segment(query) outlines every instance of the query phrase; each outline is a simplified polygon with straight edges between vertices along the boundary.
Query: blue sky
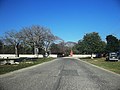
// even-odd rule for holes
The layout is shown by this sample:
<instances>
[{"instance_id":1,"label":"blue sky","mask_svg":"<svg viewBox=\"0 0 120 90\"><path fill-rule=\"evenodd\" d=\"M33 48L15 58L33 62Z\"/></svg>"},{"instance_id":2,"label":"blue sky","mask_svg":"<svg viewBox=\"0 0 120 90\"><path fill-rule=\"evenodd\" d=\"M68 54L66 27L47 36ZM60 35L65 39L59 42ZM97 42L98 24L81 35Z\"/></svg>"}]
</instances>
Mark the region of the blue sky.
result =
<instances>
[{"instance_id":1,"label":"blue sky","mask_svg":"<svg viewBox=\"0 0 120 90\"><path fill-rule=\"evenodd\" d=\"M119 38L120 38L120 0L0 0L0 36L1 36L6 32L11 30L14 29L18 31L23 27L34 25L40 25L45 26L51 29L52 33L66 41L73 41L77 42L78 40L82 39L85 34L87 33L94 32L98 32L104 41L106 36L107 35L112 34Z\"/></svg>"}]
</instances>

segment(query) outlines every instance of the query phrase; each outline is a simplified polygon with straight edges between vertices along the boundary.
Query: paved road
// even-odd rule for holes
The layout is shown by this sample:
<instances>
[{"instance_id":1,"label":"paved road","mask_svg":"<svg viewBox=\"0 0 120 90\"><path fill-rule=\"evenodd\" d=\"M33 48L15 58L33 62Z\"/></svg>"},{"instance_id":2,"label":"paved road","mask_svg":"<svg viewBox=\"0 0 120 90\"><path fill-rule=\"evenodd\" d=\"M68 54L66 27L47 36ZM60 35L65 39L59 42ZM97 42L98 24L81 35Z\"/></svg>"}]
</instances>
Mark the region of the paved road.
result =
<instances>
[{"instance_id":1,"label":"paved road","mask_svg":"<svg viewBox=\"0 0 120 90\"><path fill-rule=\"evenodd\" d=\"M105 71L94 67L81 61L75 59L69 58L60 58L58 59L53 61L33 68L24 70L7 75L3 76L0 76L0 90L120 90L120 76Z\"/></svg>"}]
</instances>

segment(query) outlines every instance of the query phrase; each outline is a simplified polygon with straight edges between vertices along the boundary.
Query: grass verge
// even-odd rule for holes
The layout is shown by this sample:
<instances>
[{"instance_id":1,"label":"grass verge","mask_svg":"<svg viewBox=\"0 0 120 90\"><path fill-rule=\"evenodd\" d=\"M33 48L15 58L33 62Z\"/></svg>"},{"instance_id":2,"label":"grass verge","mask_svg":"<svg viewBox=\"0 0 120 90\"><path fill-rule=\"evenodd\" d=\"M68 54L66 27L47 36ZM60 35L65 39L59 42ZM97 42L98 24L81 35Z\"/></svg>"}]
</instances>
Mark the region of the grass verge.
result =
<instances>
[{"instance_id":1,"label":"grass verge","mask_svg":"<svg viewBox=\"0 0 120 90\"><path fill-rule=\"evenodd\" d=\"M39 64L45 62L47 62L53 60L53 58L44 58L40 59L36 59L35 61L28 61L20 62L20 64L16 65L0 65L0 75L3 74L13 71L24 68L28 67Z\"/></svg>"},{"instance_id":2,"label":"grass verge","mask_svg":"<svg viewBox=\"0 0 120 90\"><path fill-rule=\"evenodd\" d=\"M109 61L105 61L105 58L97 58L93 59L80 59L86 61L90 63L101 67L114 72L120 74L120 62L115 62L111 61L113 62Z\"/></svg>"}]
</instances>

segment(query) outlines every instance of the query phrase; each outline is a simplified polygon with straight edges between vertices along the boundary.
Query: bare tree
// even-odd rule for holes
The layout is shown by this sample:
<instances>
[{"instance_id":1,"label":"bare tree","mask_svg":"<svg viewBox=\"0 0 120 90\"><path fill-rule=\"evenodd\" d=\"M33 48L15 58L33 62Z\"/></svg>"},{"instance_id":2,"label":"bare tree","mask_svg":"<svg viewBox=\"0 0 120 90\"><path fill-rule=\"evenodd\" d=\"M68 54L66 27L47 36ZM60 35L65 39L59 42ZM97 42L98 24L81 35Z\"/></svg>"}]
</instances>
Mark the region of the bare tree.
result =
<instances>
[{"instance_id":1,"label":"bare tree","mask_svg":"<svg viewBox=\"0 0 120 90\"><path fill-rule=\"evenodd\" d=\"M6 44L14 45L15 49L15 54L18 58L19 56L19 54L18 47L21 42L21 38L19 32L17 32L13 30L13 31L6 32L5 34L5 38L4 39Z\"/></svg>"},{"instance_id":2,"label":"bare tree","mask_svg":"<svg viewBox=\"0 0 120 90\"><path fill-rule=\"evenodd\" d=\"M22 38L23 40L23 46L26 46L27 45L31 47L32 49L32 54L34 54L35 43L35 39L34 30L31 29L31 27L24 27L23 29L22 27L21 33L21 37L24 37Z\"/></svg>"},{"instance_id":3,"label":"bare tree","mask_svg":"<svg viewBox=\"0 0 120 90\"><path fill-rule=\"evenodd\" d=\"M22 28L19 32L13 31L10 32L6 32L5 36L5 40L7 44L10 44L15 46L15 53L18 57L19 56L18 49L19 43L22 47L26 47L26 46L31 48L32 46L32 50L33 54L38 54L38 50L39 50L41 49L45 51L46 54L49 50L51 44L55 41L60 39L59 37L55 36L51 33L50 29L47 28L42 26L37 25L33 25L35 26L27 27Z\"/></svg>"},{"instance_id":4,"label":"bare tree","mask_svg":"<svg viewBox=\"0 0 120 90\"><path fill-rule=\"evenodd\" d=\"M54 41L58 39L58 37L54 36L49 29L46 28L45 30L44 37L44 46L45 54L47 55L48 50L49 52L50 46Z\"/></svg>"},{"instance_id":5,"label":"bare tree","mask_svg":"<svg viewBox=\"0 0 120 90\"><path fill-rule=\"evenodd\" d=\"M63 41L58 44L58 45L62 54L65 54L66 49L65 42Z\"/></svg>"},{"instance_id":6,"label":"bare tree","mask_svg":"<svg viewBox=\"0 0 120 90\"><path fill-rule=\"evenodd\" d=\"M50 31L48 28L37 25L33 25L35 26L27 27L22 29L22 34L21 34L23 38L24 36L24 42L28 44L32 47L34 48L33 52L34 51L35 53L35 49L38 49L36 48L41 48L45 50L45 52L47 52L51 44L55 39L55 37Z\"/></svg>"}]
</instances>

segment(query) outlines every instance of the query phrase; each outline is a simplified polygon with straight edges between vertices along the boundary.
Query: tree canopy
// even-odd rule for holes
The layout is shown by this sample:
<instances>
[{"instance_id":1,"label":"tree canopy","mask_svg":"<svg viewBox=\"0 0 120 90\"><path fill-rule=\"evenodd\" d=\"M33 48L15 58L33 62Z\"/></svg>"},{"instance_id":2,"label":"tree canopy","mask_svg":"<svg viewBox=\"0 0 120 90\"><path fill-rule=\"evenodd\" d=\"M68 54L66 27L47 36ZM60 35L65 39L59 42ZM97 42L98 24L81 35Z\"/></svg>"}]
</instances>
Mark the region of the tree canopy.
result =
<instances>
[{"instance_id":1,"label":"tree canopy","mask_svg":"<svg viewBox=\"0 0 120 90\"><path fill-rule=\"evenodd\" d=\"M116 37L112 35L108 35L107 37L106 35L107 46L106 47L106 51L109 52L114 52L119 51L120 47L119 41Z\"/></svg>"},{"instance_id":2,"label":"tree canopy","mask_svg":"<svg viewBox=\"0 0 120 90\"><path fill-rule=\"evenodd\" d=\"M101 38L98 33L94 32L90 33L86 33L88 34L84 35L83 40L79 40L77 48L78 48L81 53L102 53L104 51L105 47L105 45L106 45L104 41L101 40Z\"/></svg>"},{"instance_id":3,"label":"tree canopy","mask_svg":"<svg viewBox=\"0 0 120 90\"><path fill-rule=\"evenodd\" d=\"M50 45L54 42L59 39L57 36L53 35L49 28L38 25L34 25L34 26L26 27L24 27L18 32L15 31L17 30L13 31L14 30L5 33L5 37L3 37L5 42L4 42L6 46L9 45L14 46L15 48L15 54L18 55L20 50L20 52L32 51L33 55L36 49L40 50L44 50L44 52L48 52L50 48Z\"/></svg>"}]
</instances>

